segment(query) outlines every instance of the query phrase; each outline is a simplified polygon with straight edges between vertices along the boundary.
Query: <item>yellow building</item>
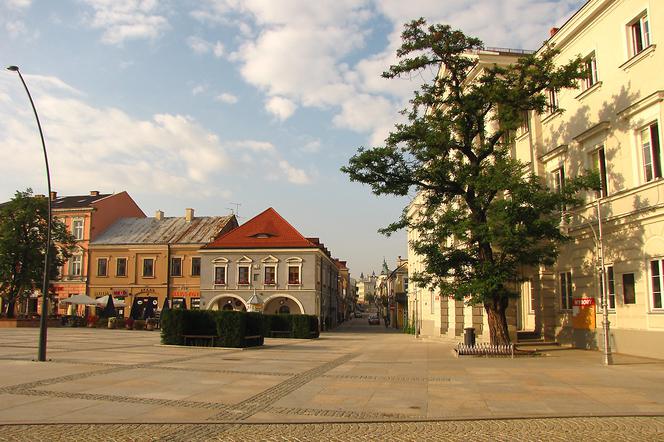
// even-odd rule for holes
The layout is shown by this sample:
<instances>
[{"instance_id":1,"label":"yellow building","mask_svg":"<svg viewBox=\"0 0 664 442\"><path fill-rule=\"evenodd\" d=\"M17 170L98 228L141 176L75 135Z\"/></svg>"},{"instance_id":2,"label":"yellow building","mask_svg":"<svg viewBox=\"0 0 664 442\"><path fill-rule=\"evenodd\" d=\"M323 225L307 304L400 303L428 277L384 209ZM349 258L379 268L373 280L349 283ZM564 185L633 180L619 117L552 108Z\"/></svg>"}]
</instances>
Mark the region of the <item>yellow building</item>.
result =
<instances>
[{"instance_id":1,"label":"yellow building","mask_svg":"<svg viewBox=\"0 0 664 442\"><path fill-rule=\"evenodd\" d=\"M120 311L124 316L143 317L149 302L155 310L161 309L167 296L172 300L174 307L199 308L200 301L201 247L220 235L238 226L235 216L213 217L195 217L193 209L186 209L185 217L164 217L163 212L157 211L155 218L122 218L90 244L91 271L89 288L91 297L96 298L111 294L116 298L125 302L126 307ZM131 306L135 309L132 315Z\"/></svg>"},{"instance_id":2,"label":"yellow building","mask_svg":"<svg viewBox=\"0 0 664 442\"><path fill-rule=\"evenodd\" d=\"M662 179L662 128L664 92L664 54L658 46L663 43L664 21L664 2L637 0L590 0L559 29L552 29L550 41L560 52L557 58L561 64L579 55L584 58L589 74L576 90L566 90L549 96L564 112L555 111L546 115L530 115L530 126L516 139L515 154L554 189L563 178L575 176L584 169L595 169L600 172L602 187L601 195L588 194L582 206L566 208L572 219L565 227L574 241L564 246L555 266L534 271L522 287L522 296L517 317L519 328L538 332L564 343L570 343L583 348L603 348L601 293L601 249L604 253L612 349L617 352L664 358L664 183ZM601 231L597 213L599 197Z\"/></svg>"}]
</instances>

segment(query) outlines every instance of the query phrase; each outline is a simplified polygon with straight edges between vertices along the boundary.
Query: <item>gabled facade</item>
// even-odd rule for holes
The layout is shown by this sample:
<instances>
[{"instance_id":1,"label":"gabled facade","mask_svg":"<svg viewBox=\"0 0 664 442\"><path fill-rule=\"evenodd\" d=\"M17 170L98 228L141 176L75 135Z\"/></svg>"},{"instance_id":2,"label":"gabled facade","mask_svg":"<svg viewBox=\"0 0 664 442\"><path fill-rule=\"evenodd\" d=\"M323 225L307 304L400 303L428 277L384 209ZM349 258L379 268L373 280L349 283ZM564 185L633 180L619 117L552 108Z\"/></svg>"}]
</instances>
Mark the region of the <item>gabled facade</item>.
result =
<instances>
[{"instance_id":1,"label":"gabled facade","mask_svg":"<svg viewBox=\"0 0 664 442\"><path fill-rule=\"evenodd\" d=\"M164 217L163 212L157 211L155 218L124 218L117 221L102 235L90 244L90 255L91 267L89 296L95 298L110 295L125 301L124 315L142 318L146 303L152 303L154 310L161 309L166 298L170 299L174 308L197 309L200 302L201 256L200 249L216 237L237 227L236 216L217 216L195 217L193 209L186 209L184 217ZM129 307L137 309L132 314Z\"/></svg>"},{"instance_id":2,"label":"gabled facade","mask_svg":"<svg viewBox=\"0 0 664 442\"><path fill-rule=\"evenodd\" d=\"M201 284L201 308L216 310L260 310L270 314L281 313L318 315L322 325L329 327L336 323L337 311L334 307L337 298L339 272L327 249L315 238L305 238L271 207L232 231L218 237L201 250L202 263ZM261 305L250 305L249 301L255 293Z\"/></svg>"},{"instance_id":3,"label":"gabled facade","mask_svg":"<svg viewBox=\"0 0 664 442\"><path fill-rule=\"evenodd\" d=\"M76 248L72 256L61 268L59 278L51 282L51 286L57 298L53 304L53 309L65 314L65 309L58 307L58 301L76 294L87 294L90 270L89 249L89 243L93 241L118 219L125 217L145 218L145 214L125 191L114 194L101 194L97 191L91 191L89 195L69 196L62 196L58 197L56 191L50 194L53 217L64 223L77 240ZM36 304L37 298L32 301Z\"/></svg>"}]
</instances>

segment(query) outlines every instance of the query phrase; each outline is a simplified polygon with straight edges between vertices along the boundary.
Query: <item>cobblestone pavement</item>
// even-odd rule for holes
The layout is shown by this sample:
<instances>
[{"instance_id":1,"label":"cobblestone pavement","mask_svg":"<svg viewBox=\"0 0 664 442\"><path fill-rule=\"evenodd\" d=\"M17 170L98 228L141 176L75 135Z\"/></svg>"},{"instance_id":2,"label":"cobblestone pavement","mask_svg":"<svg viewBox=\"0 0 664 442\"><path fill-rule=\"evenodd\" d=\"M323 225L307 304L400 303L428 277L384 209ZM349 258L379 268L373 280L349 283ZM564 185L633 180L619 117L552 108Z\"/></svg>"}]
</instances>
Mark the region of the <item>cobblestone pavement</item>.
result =
<instances>
[{"instance_id":1,"label":"cobblestone pavement","mask_svg":"<svg viewBox=\"0 0 664 442\"><path fill-rule=\"evenodd\" d=\"M604 367L598 352L555 349L538 358L454 358L450 342L421 340L382 328L369 327L365 321L354 321L316 340L268 339L262 348L248 350L159 346L159 333L92 329L50 329L47 363L34 362L38 330L0 330L0 441L116 440L123 441L255 440L343 441L354 440L664 440L664 362L615 354L616 366Z\"/></svg>"},{"instance_id":2,"label":"cobblestone pavement","mask_svg":"<svg viewBox=\"0 0 664 442\"><path fill-rule=\"evenodd\" d=\"M556 418L452 421L344 423L268 424L214 424L206 423L184 424L72 424L34 425L0 425L0 441L192 441L322 441L349 441L370 440L393 441L530 441L534 440L557 441L651 441L664 440L664 417L588 417L584 418Z\"/></svg>"}]
</instances>

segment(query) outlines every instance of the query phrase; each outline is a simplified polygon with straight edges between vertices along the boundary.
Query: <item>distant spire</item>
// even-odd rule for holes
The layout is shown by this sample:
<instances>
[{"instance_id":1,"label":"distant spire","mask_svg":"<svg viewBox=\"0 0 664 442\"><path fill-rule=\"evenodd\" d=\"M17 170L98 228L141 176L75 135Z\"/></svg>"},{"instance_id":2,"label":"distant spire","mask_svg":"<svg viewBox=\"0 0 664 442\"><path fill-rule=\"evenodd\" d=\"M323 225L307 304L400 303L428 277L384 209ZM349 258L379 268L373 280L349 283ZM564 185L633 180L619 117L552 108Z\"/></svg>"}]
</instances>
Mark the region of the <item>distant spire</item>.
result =
<instances>
[{"instance_id":1,"label":"distant spire","mask_svg":"<svg viewBox=\"0 0 664 442\"><path fill-rule=\"evenodd\" d=\"M389 269L386 262L385 258L384 257L381 273L381 275L388 275L389 273Z\"/></svg>"},{"instance_id":2,"label":"distant spire","mask_svg":"<svg viewBox=\"0 0 664 442\"><path fill-rule=\"evenodd\" d=\"M363 272L361 272L360 279L364 279L364 275Z\"/></svg>"}]
</instances>

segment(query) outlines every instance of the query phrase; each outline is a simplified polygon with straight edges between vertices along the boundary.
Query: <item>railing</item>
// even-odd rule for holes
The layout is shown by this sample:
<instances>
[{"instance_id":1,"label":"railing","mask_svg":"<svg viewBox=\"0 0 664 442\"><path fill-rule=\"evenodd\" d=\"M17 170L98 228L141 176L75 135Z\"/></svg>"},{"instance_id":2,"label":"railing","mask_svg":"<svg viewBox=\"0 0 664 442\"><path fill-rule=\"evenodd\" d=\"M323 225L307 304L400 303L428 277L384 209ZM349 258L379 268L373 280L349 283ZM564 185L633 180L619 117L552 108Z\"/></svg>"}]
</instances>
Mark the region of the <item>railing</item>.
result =
<instances>
[{"instance_id":1,"label":"railing","mask_svg":"<svg viewBox=\"0 0 664 442\"><path fill-rule=\"evenodd\" d=\"M459 343L454 350L457 357L463 355L486 356L509 356L514 359L514 344L504 345L494 345L483 343L477 344L472 346Z\"/></svg>"}]
</instances>

